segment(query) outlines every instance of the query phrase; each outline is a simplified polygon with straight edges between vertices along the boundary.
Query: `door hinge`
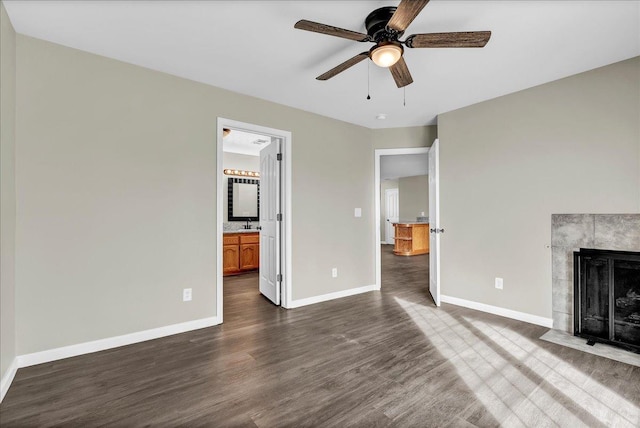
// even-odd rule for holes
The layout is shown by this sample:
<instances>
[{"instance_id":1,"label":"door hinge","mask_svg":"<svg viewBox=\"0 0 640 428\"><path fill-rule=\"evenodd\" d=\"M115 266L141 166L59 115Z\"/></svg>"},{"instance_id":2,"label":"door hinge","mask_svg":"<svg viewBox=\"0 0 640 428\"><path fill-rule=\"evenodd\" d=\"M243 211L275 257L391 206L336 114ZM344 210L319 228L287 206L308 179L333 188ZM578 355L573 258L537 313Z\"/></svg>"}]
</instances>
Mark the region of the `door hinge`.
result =
<instances>
[{"instance_id":1,"label":"door hinge","mask_svg":"<svg viewBox=\"0 0 640 428\"><path fill-rule=\"evenodd\" d=\"M279 282L282 282L282 274L277 274L277 278L275 279Z\"/></svg>"},{"instance_id":2,"label":"door hinge","mask_svg":"<svg viewBox=\"0 0 640 428\"><path fill-rule=\"evenodd\" d=\"M278 153L277 156L277 161L282 161L282 153Z\"/></svg>"},{"instance_id":3,"label":"door hinge","mask_svg":"<svg viewBox=\"0 0 640 428\"><path fill-rule=\"evenodd\" d=\"M278 221L282 221L282 214L280 213L278 214L277 215L276 220Z\"/></svg>"}]
</instances>

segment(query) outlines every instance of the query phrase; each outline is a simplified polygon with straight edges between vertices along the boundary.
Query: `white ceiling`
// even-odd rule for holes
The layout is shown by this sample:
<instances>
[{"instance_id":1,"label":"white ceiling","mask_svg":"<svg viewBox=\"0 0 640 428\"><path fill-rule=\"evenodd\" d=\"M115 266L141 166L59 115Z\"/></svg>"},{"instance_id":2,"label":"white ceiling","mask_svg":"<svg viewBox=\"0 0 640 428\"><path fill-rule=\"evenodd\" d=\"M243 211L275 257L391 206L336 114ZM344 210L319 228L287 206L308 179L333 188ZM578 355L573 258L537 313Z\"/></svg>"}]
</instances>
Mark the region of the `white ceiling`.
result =
<instances>
[{"instance_id":1,"label":"white ceiling","mask_svg":"<svg viewBox=\"0 0 640 428\"><path fill-rule=\"evenodd\" d=\"M380 176L381 180L385 180L422 175L428 175L428 154L395 155L387 155L381 156L380 165Z\"/></svg>"},{"instance_id":2,"label":"white ceiling","mask_svg":"<svg viewBox=\"0 0 640 428\"><path fill-rule=\"evenodd\" d=\"M256 156L260 156L260 150L269 145L271 137L239 130L232 130L227 136L223 138L223 151L228 152L247 155Z\"/></svg>"},{"instance_id":3,"label":"white ceiling","mask_svg":"<svg viewBox=\"0 0 640 428\"><path fill-rule=\"evenodd\" d=\"M315 77L356 54L367 49L372 45L294 29L296 20L305 19L363 32L366 14L379 7L398 4L398 0L376 1L4 1L6 9L17 32L94 53L372 128L415 126L435 123L438 114L605 65L640 55L640 3L636 1L454 1L432 0L405 33L492 30L492 38L483 49L406 49L405 58L415 81L406 88L406 108L403 104L403 90L396 87L388 71L371 64L371 100L366 100L368 61L364 61L327 82L316 81ZM375 120L378 113L386 113L387 120Z\"/></svg>"}]
</instances>

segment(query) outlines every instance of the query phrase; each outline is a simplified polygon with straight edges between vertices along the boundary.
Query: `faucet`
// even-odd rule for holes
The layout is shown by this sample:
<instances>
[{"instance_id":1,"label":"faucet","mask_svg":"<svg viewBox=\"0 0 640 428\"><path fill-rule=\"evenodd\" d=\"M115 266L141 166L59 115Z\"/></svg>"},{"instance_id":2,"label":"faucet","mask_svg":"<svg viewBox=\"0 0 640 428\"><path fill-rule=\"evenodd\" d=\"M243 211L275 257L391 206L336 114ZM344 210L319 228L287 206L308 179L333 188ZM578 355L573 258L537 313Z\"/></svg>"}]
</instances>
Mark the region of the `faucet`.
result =
<instances>
[{"instance_id":1,"label":"faucet","mask_svg":"<svg viewBox=\"0 0 640 428\"><path fill-rule=\"evenodd\" d=\"M250 225L251 221L249 220L247 220L246 224L242 227L247 230L251 229L251 223Z\"/></svg>"}]
</instances>

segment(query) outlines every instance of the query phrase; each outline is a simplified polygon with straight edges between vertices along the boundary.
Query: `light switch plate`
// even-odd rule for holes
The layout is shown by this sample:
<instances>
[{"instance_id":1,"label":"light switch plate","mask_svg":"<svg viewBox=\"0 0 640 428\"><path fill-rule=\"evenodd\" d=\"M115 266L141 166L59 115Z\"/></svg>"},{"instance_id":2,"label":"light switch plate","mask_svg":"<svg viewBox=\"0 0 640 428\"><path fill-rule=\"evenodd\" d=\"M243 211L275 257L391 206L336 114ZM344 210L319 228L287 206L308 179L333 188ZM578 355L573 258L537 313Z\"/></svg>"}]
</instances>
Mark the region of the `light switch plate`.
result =
<instances>
[{"instance_id":1,"label":"light switch plate","mask_svg":"<svg viewBox=\"0 0 640 428\"><path fill-rule=\"evenodd\" d=\"M356 217L362 217L362 209L360 208L355 208L354 215Z\"/></svg>"}]
</instances>

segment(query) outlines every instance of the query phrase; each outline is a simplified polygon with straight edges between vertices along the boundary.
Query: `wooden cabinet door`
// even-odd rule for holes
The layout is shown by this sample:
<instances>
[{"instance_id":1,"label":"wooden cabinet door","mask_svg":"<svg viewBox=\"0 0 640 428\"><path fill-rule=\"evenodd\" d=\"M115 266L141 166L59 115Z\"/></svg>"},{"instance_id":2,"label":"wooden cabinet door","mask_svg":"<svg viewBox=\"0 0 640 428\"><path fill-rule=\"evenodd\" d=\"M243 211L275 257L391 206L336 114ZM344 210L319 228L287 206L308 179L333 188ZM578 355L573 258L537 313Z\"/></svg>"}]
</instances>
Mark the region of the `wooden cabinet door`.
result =
<instances>
[{"instance_id":1,"label":"wooden cabinet door","mask_svg":"<svg viewBox=\"0 0 640 428\"><path fill-rule=\"evenodd\" d=\"M236 244L232 245L223 245L223 275L227 274L236 273L240 270L240 261L239 246Z\"/></svg>"},{"instance_id":2,"label":"wooden cabinet door","mask_svg":"<svg viewBox=\"0 0 640 428\"><path fill-rule=\"evenodd\" d=\"M224 238L223 253L223 276L229 275L233 275L259 269L260 259L260 239L258 233L242 233L240 234L225 234Z\"/></svg>"},{"instance_id":3,"label":"wooden cabinet door","mask_svg":"<svg viewBox=\"0 0 640 428\"><path fill-rule=\"evenodd\" d=\"M260 249L259 244L240 244L240 270L250 270L259 268L259 251Z\"/></svg>"}]
</instances>

